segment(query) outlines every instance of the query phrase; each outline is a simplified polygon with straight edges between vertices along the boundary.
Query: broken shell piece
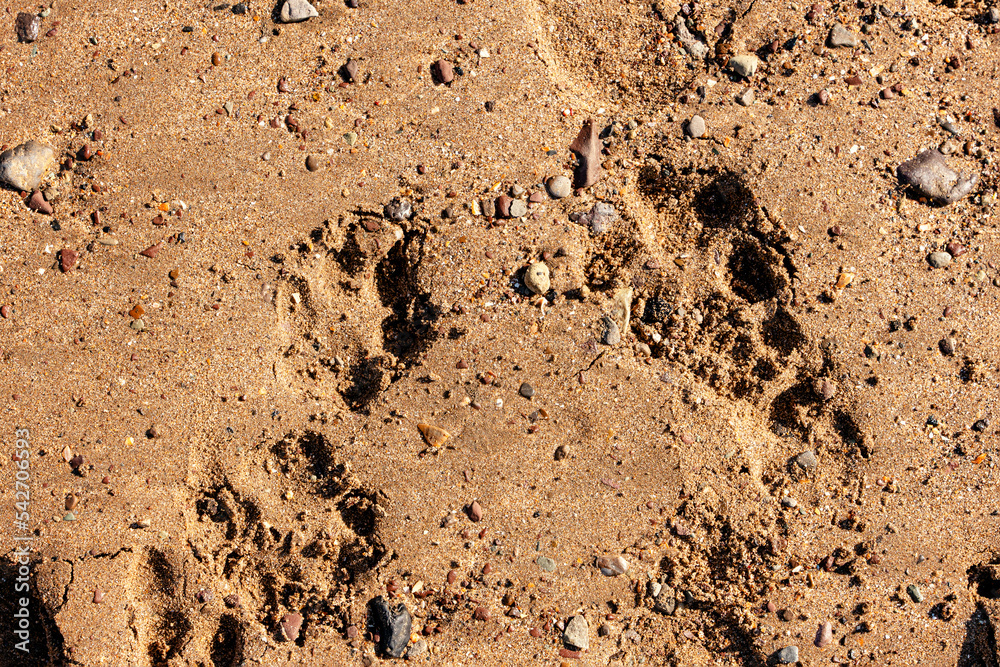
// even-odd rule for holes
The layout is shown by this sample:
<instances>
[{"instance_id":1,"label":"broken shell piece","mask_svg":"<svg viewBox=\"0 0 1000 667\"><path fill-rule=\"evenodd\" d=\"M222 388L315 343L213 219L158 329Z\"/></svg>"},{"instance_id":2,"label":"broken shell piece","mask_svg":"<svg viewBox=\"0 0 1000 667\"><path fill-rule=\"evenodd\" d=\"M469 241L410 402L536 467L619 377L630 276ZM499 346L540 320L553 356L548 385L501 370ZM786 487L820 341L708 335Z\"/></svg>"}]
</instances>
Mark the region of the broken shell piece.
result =
<instances>
[{"instance_id":1,"label":"broken shell piece","mask_svg":"<svg viewBox=\"0 0 1000 667\"><path fill-rule=\"evenodd\" d=\"M452 436L449 432L436 426L420 423L418 427L428 444L433 447L440 447Z\"/></svg>"},{"instance_id":2,"label":"broken shell piece","mask_svg":"<svg viewBox=\"0 0 1000 667\"><path fill-rule=\"evenodd\" d=\"M843 289L850 285L853 281L855 277L855 273L848 271L842 271L839 275L836 284L836 289Z\"/></svg>"}]
</instances>

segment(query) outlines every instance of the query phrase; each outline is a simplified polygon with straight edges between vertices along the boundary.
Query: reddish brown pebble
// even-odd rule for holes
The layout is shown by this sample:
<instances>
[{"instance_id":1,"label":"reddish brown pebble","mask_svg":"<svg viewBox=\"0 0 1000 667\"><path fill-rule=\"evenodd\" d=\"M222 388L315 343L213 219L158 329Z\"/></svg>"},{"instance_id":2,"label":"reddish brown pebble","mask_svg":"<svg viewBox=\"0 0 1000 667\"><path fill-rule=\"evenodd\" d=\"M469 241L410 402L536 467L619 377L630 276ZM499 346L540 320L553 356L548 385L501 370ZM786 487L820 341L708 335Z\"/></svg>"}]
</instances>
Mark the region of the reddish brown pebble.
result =
<instances>
[{"instance_id":1,"label":"reddish brown pebble","mask_svg":"<svg viewBox=\"0 0 1000 667\"><path fill-rule=\"evenodd\" d=\"M694 437L687 433L682 433L680 437L681 440L684 444L689 445L693 444L695 441Z\"/></svg>"},{"instance_id":2,"label":"reddish brown pebble","mask_svg":"<svg viewBox=\"0 0 1000 667\"><path fill-rule=\"evenodd\" d=\"M107 476L103 476L101 482L103 484L109 484L110 482L110 478Z\"/></svg>"},{"instance_id":3,"label":"reddish brown pebble","mask_svg":"<svg viewBox=\"0 0 1000 667\"><path fill-rule=\"evenodd\" d=\"M474 522L480 522L483 516L483 511L478 501L473 501L469 507L468 511L468 515L470 519Z\"/></svg>"},{"instance_id":4,"label":"reddish brown pebble","mask_svg":"<svg viewBox=\"0 0 1000 667\"><path fill-rule=\"evenodd\" d=\"M211 55L211 61L213 66L217 66L221 65L222 59L221 55L217 51Z\"/></svg>"},{"instance_id":5,"label":"reddish brown pebble","mask_svg":"<svg viewBox=\"0 0 1000 667\"><path fill-rule=\"evenodd\" d=\"M282 77L278 81L277 88L279 92L283 93L288 92L288 86L286 78Z\"/></svg>"},{"instance_id":6,"label":"reddish brown pebble","mask_svg":"<svg viewBox=\"0 0 1000 667\"><path fill-rule=\"evenodd\" d=\"M93 598L93 603L98 604L102 603L104 598L104 592L99 589L94 591Z\"/></svg>"},{"instance_id":7,"label":"reddish brown pebble","mask_svg":"<svg viewBox=\"0 0 1000 667\"><path fill-rule=\"evenodd\" d=\"M648 270L654 270L659 268L660 266L659 262L655 259L649 259L645 264L645 268Z\"/></svg>"},{"instance_id":8,"label":"reddish brown pebble","mask_svg":"<svg viewBox=\"0 0 1000 667\"><path fill-rule=\"evenodd\" d=\"M894 98L895 94L891 88L887 87L881 91L881 95L884 100L890 100Z\"/></svg>"},{"instance_id":9,"label":"reddish brown pebble","mask_svg":"<svg viewBox=\"0 0 1000 667\"><path fill-rule=\"evenodd\" d=\"M488 563L484 565L482 570L483 574L487 575L492 573L493 569L491 564L489 563ZM66 509L70 509L72 508L68 508Z\"/></svg>"},{"instance_id":10,"label":"reddish brown pebble","mask_svg":"<svg viewBox=\"0 0 1000 667\"><path fill-rule=\"evenodd\" d=\"M534 203L541 203L547 199L546 195L541 191L536 191L531 193L529 197L529 202Z\"/></svg>"},{"instance_id":11,"label":"reddish brown pebble","mask_svg":"<svg viewBox=\"0 0 1000 667\"><path fill-rule=\"evenodd\" d=\"M59 252L60 270L64 273L71 272L75 267L78 259L78 255L77 251L70 249L64 249Z\"/></svg>"},{"instance_id":12,"label":"reddish brown pebble","mask_svg":"<svg viewBox=\"0 0 1000 667\"><path fill-rule=\"evenodd\" d=\"M773 601L768 601L766 605L766 610L771 613L774 613L777 609L777 607Z\"/></svg>"},{"instance_id":13,"label":"reddish brown pebble","mask_svg":"<svg viewBox=\"0 0 1000 667\"><path fill-rule=\"evenodd\" d=\"M10 316L10 305L5 305L0 308L0 317L7 320Z\"/></svg>"},{"instance_id":14,"label":"reddish brown pebble","mask_svg":"<svg viewBox=\"0 0 1000 667\"><path fill-rule=\"evenodd\" d=\"M352 639L356 638L359 634L358 628L354 625L349 625L346 630L346 635L348 639Z\"/></svg>"},{"instance_id":15,"label":"reddish brown pebble","mask_svg":"<svg viewBox=\"0 0 1000 667\"><path fill-rule=\"evenodd\" d=\"M559 652L560 657L566 658L579 659L582 655L582 651L578 651L572 650L565 648L561 648Z\"/></svg>"},{"instance_id":16,"label":"reddish brown pebble","mask_svg":"<svg viewBox=\"0 0 1000 667\"><path fill-rule=\"evenodd\" d=\"M130 310L129 314L133 319L137 319L143 316L145 311L141 305L137 304Z\"/></svg>"},{"instance_id":17,"label":"reddish brown pebble","mask_svg":"<svg viewBox=\"0 0 1000 667\"><path fill-rule=\"evenodd\" d=\"M66 495L64 506L67 511L73 510L77 506L78 502L78 498L73 494L71 493Z\"/></svg>"},{"instance_id":18,"label":"reddish brown pebble","mask_svg":"<svg viewBox=\"0 0 1000 667\"><path fill-rule=\"evenodd\" d=\"M480 315L480 319L484 322L489 322L491 321L491 317L488 313L484 313Z\"/></svg>"},{"instance_id":19,"label":"reddish brown pebble","mask_svg":"<svg viewBox=\"0 0 1000 667\"><path fill-rule=\"evenodd\" d=\"M95 141L99 141L103 140L104 136L104 134L102 130L98 129L93 131L93 138Z\"/></svg>"},{"instance_id":20,"label":"reddish brown pebble","mask_svg":"<svg viewBox=\"0 0 1000 667\"><path fill-rule=\"evenodd\" d=\"M301 614L293 612L284 614L279 623L281 634L285 640L294 642L298 638L303 619Z\"/></svg>"},{"instance_id":21,"label":"reddish brown pebble","mask_svg":"<svg viewBox=\"0 0 1000 667\"><path fill-rule=\"evenodd\" d=\"M826 106L829 102L829 94L827 90L823 89L817 93L817 101L821 104Z\"/></svg>"},{"instance_id":22,"label":"reddish brown pebble","mask_svg":"<svg viewBox=\"0 0 1000 667\"><path fill-rule=\"evenodd\" d=\"M78 159L85 161L90 160L93 154L91 148L89 144L85 144L78 152Z\"/></svg>"},{"instance_id":23,"label":"reddish brown pebble","mask_svg":"<svg viewBox=\"0 0 1000 667\"><path fill-rule=\"evenodd\" d=\"M162 215L157 215L152 221L153 226L163 226L167 223Z\"/></svg>"},{"instance_id":24,"label":"reddish brown pebble","mask_svg":"<svg viewBox=\"0 0 1000 667\"><path fill-rule=\"evenodd\" d=\"M450 570L447 575L447 580L448 584L454 584L457 579L457 571L453 570Z\"/></svg>"},{"instance_id":25,"label":"reddish brown pebble","mask_svg":"<svg viewBox=\"0 0 1000 667\"><path fill-rule=\"evenodd\" d=\"M482 607L477 607L474 612L473 617L477 620L482 621L486 621L490 620L490 613L486 608Z\"/></svg>"},{"instance_id":26,"label":"reddish brown pebble","mask_svg":"<svg viewBox=\"0 0 1000 667\"><path fill-rule=\"evenodd\" d=\"M966 253L968 249L963 245L955 242L947 244L946 249L948 253L954 257L958 257Z\"/></svg>"},{"instance_id":27,"label":"reddish brown pebble","mask_svg":"<svg viewBox=\"0 0 1000 667\"><path fill-rule=\"evenodd\" d=\"M468 364L465 360L461 360L457 362L456 367L459 369L466 369L470 366Z\"/></svg>"},{"instance_id":28,"label":"reddish brown pebble","mask_svg":"<svg viewBox=\"0 0 1000 667\"><path fill-rule=\"evenodd\" d=\"M862 80L859 76L855 75L845 79L845 82L850 86L858 86L862 84Z\"/></svg>"},{"instance_id":29,"label":"reddish brown pebble","mask_svg":"<svg viewBox=\"0 0 1000 667\"><path fill-rule=\"evenodd\" d=\"M532 627L529 631L530 636L535 638L539 638L542 636L542 632L537 628Z\"/></svg>"},{"instance_id":30,"label":"reddish brown pebble","mask_svg":"<svg viewBox=\"0 0 1000 667\"><path fill-rule=\"evenodd\" d=\"M53 213L53 207L44 198L40 191L35 190L32 194L27 203L28 208L32 210L43 214L50 215Z\"/></svg>"},{"instance_id":31,"label":"reddish brown pebble","mask_svg":"<svg viewBox=\"0 0 1000 667\"><path fill-rule=\"evenodd\" d=\"M390 580L386 585L386 589L388 593L395 593L399 588L398 583L394 580Z\"/></svg>"},{"instance_id":32,"label":"reddish brown pebble","mask_svg":"<svg viewBox=\"0 0 1000 667\"><path fill-rule=\"evenodd\" d=\"M424 165L423 166L422 164L417 166L417 170L418 174L422 175L426 173L426 169Z\"/></svg>"},{"instance_id":33,"label":"reddish brown pebble","mask_svg":"<svg viewBox=\"0 0 1000 667\"><path fill-rule=\"evenodd\" d=\"M947 318L951 316L953 311L952 307L950 306L946 306L943 312L943 316ZM3 313L2 312L0 312L1 315ZM0 311L2 311L2 309L0 309Z\"/></svg>"},{"instance_id":34,"label":"reddish brown pebble","mask_svg":"<svg viewBox=\"0 0 1000 667\"><path fill-rule=\"evenodd\" d=\"M440 83L446 84L451 83L454 79L454 70L452 64L445 60L442 59L435 62L432 66L432 73L435 79Z\"/></svg>"},{"instance_id":35,"label":"reddish brown pebble","mask_svg":"<svg viewBox=\"0 0 1000 667\"><path fill-rule=\"evenodd\" d=\"M162 246L162 242L160 242L141 251L140 254L146 257L151 258L155 258L158 254Z\"/></svg>"}]
</instances>

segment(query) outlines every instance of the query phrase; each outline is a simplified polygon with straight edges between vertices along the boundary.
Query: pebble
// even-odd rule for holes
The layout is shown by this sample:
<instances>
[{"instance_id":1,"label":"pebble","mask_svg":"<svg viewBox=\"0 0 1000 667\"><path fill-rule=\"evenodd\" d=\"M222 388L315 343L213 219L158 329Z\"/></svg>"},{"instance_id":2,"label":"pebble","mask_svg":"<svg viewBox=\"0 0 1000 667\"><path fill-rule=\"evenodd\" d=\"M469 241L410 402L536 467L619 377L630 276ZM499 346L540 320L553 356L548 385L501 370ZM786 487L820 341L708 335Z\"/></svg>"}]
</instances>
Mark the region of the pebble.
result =
<instances>
[{"instance_id":1,"label":"pebble","mask_svg":"<svg viewBox=\"0 0 1000 667\"><path fill-rule=\"evenodd\" d=\"M408 200L396 197L390 203L385 205L383 212L385 218L394 221L399 222L412 218L413 214L412 205Z\"/></svg>"},{"instance_id":2,"label":"pebble","mask_svg":"<svg viewBox=\"0 0 1000 667\"><path fill-rule=\"evenodd\" d=\"M510 217L510 207L513 201L512 198L505 194L501 194L495 201L495 209L498 216L503 218Z\"/></svg>"},{"instance_id":3,"label":"pebble","mask_svg":"<svg viewBox=\"0 0 1000 667\"><path fill-rule=\"evenodd\" d=\"M835 23L830 30L827 41L829 46L833 48L854 48L859 44L856 36L839 23Z\"/></svg>"},{"instance_id":4,"label":"pebble","mask_svg":"<svg viewBox=\"0 0 1000 667\"><path fill-rule=\"evenodd\" d=\"M350 58L343 67L343 73L347 81L356 82L359 69L358 61Z\"/></svg>"},{"instance_id":5,"label":"pebble","mask_svg":"<svg viewBox=\"0 0 1000 667\"><path fill-rule=\"evenodd\" d=\"M30 210L47 215L51 215L53 212L53 207L44 198L41 192L37 190L35 190L28 200L26 205Z\"/></svg>"},{"instance_id":6,"label":"pebble","mask_svg":"<svg viewBox=\"0 0 1000 667\"><path fill-rule=\"evenodd\" d=\"M550 573L555 572L557 567L556 563L553 559L543 556L539 556L536 560L536 564L544 571Z\"/></svg>"},{"instance_id":7,"label":"pebble","mask_svg":"<svg viewBox=\"0 0 1000 667\"><path fill-rule=\"evenodd\" d=\"M584 225L589 226L594 234L600 234L604 233L609 225L618 219L618 215L613 206L606 202L597 202L589 211L581 215L577 218L577 222Z\"/></svg>"},{"instance_id":8,"label":"pebble","mask_svg":"<svg viewBox=\"0 0 1000 667\"><path fill-rule=\"evenodd\" d=\"M426 641L421 639L410 646L406 653L406 660L415 660L422 657L428 653L428 645Z\"/></svg>"},{"instance_id":9,"label":"pebble","mask_svg":"<svg viewBox=\"0 0 1000 667\"><path fill-rule=\"evenodd\" d=\"M618 576L627 572L629 565L627 561L621 556L614 557L608 556L603 556L597 559L597 565L603 575L608 576Z\"/></svg>"},{"instance_id":10,"label":"pebble","mask_svg":"<svg viewBox=\"0 0 1000 667\"><path fill-rule=\"evenodd\" d=\"M448 84L454 80L454 68L451 62L441 59L432 64L432 74L439 83Z\"/></svg>"},{"instance_id":11,"label":"pebble","mask_svg":"<svg viewBox=\"0 0 1000 667\"><path fill-rule=\"evenodd\" d=\"M162 241L147 248L139 253L141 255L150 258L155 258L158 254L162 247Z\"/></svg>"},{"instance_id":12,"label":"pebble","mask_svg":"<svg viewBox=\"0 0 1000 667\"><path fill-rule=\"evenodd\" d=\"M525 284L534 294L544 294L548 292L550 288L550 271L547 265L543 262L536 262L526 269L524 279Z\"/></svg>"},{"instance_id":13,"label":"pebble","mask_svg":"<svg viewBox=\"0 0 1000 667\"><path fill-rule=\"evenodd\" d=\"M306 167L309 172L314 172L320 169L321 165L321 157L314 155L309 155L306 160Z\"/></svg>"},{"instance_id":14,"label":"pebble","mask_svg":"<svg viewBox=\"0 0 1000 667\"><path fill-rule=\"evenodd\" d=\"M483 517L483 510L481 506L478 502L474 500L471 504L468 509L468 515L471 521L476 522L480 522Z\"/></svg>"},{"instance_id":15,"label":"pebble","mask_svg":"<svg viewBox=\"0 0 1000 667\"><path fill-rule=\"evenodd\" d=\"M706 121L699 115L694 115L688 122L685 128L687 135L695 139L705 136L706 132Z\"/></svg>"},{"instance_id":16,"label":"pebble","mask_svg":"<svg viewBox=\"0 0 1000 667\"><path fill-rule=\"evenodd\" d=\"M779 664L793 664L797 662L799 658L798 653L798 647L793 645L783 648L777 652L776 659Z\"/></svg>"},{"instance_id":17,"label":"pebble","mask_svg":"<svg viewBox=\"0 0 1000 667\"><path fill-rule=\"evenodd\" d=\"M907 593L913 602L917 603L921 603L924 599L924 597L918 586L915 584L911 584L906 589Z\"/></svg>"},{"instance_id":18,"label":"pebble","mask_svg":"<svg viewBox=\"0 0 1000 667\"><path fill-rule=\"evenodd\" d=\"M51 147L41 144L32 139L25 143L5 151L0 156L0 182L9 186L14 189L24 191L32 191L38 187L45 173L52 165L54 161L54 153Z\"/></svg>"},{"instance_id":19,"label":"pebble","mask_svg":"<svg viewBox=\"0 0 1000 667\"><path fill-rule=\"evenodd\" d=\"M603 330L601 336L601 343L610 346L617 345L621 340L621 333L618 325L610 316L603 316L601 322L602 322Z\"/></svg>"},{"instance_id":20,"label":"pebble","mask_svg":"<svg viewBox=\"0 0 1000 667\"><path fill-rule=\"evenodd\" d=\"M63 521L76 521L77 518L74 512L70 511L68 511L64 514L63 519Z\"/></svg>"},{"instance_id":21,"label":"pebble","mask_svg":"<svg viewBox=\"0 0 1000 667\"><path fill-rule=\"evenodd\" d=\"M957 340L953 337L947 337L939 341L939 348L942 354L946 356L954 356L957 348Z\"/></svg>"},{"instance_id":22,"label":"pebble","mask_svg":"<svg viewBox=\"0 0 1000 667\"><path fill-rule=\"evenodd\" d=\"M404 603L400 602L395 606L390 605L383 596L378 596L369 604L369 624L373 632L380 637L376 647L378 652L388 657L398 658L402 655L409 641L412 623L412 619Z\"/></svg>"},{"instance_id":23,"label":"pebble","mask_svg":"<svg viewBox=\"0 0 1000 667\"><path fill-rule=\"evenodd\" d=\"M989 8L989 9L985 15L985 21L989 24L995 24L1000 23L1000 8L994 6Z\"/></svg>"},{"instance_id":24,"label":"pebble","mask_svg":"<svg viewBox=\"0 0 1000 667\"><path fill-rule=\"evenodd\" d=\"M897 169L897 176L900 182L911 187L919 194L929 198L942 205L952 204L970 193L979 181L979 174L961 176L950 168L941 152L933 148L920 153L914 158L901 164Z\"/></svg>"},{"instance_id":25,"label":"pebble","mask_svg":"<svg viewBox=\"0 0 1000 667\"><path fill-rule=\"evenodd\" d=\"M829 105L830 97L829 93L826 89L822 89L816 94L816 98L819 104L825 105Z\"/></svg>"},{"instance_id":26,"label":"pebble","mask_svg":"<svg viewBox=\"0 0 1000 667\"><path fill-rule=\"evenodd\" d=\"M789 496L786 496L781 499L781 505L787 508L791 508L792 509L797 508L798 504L797 500Z\"/></svg>"},{"instance_id":27,"label":"pebble","mask_svg":"<svg viewBox=\"0 0 1000 667\"><path fill-rule=\"evenodd\" d=\"M570 144L569 149L578 157L578 165L574 172L573 186L579 189L588 188L599 180L602 172L601 159L601 152L603 145L599 137L599 133L595 127L592 120L586 120L574 141Z\"/></svg>"},{"instance_id":28,"label":"pebble","mask_svg":"<svg viewBox=\"0 0 1000 667\"><path fill-rule=\"evenodd\" d=\"M15 29L18 41L25 43L30 43L37 40L39 33L41 20L37 15L24 12L19 12L15 20Z\"/></svg>"},{"instance_id":29,"label":"pebble","mask_svg":"<svg viewBox=\"0 0 1000 667\"><path fill-rule=\"evenodd\" d=\"M927 258L928 263L934 268L943 268L949 265L952 260L952 255L943 251L936 251L929 254Z\"/></svg>"},{"instance_id":30,"label":"pebble","mask_svg":"<svg viewBox=\"0 0 1000 667\"><path fill-rule=\"evenodd\" d=\"M64 273L71 272L75 267L79 256L77 251L70 249L64 249L59 252L60 270Z\"/></svg>"},{"instance_id":31,"label":"pebble","mask_svg":"<svg viewBox=\"0 0 1000 667\"><path fill-rule=\"evenodd\" d=\"M817 467L818 463L817 457L813 451L809 450L798 454L795 458L795 462L799 467L808 472L813 470Z\"/></svg>"},{"instance_id":32,"label":"pebble","mask_svg":"<svg viewBox=\"0 0 1000 667\"><path fill-rule=\"evenodd\" d=\"M516 218L520 218L527 214L527 205L522 199L515 199L510 203L509 210L509 217Z\"/></svg>"},{"instance_id":33,"label":"pebble","mask_svg":"<svg viewBox=\"0 0 1000 667\"><path fill-rule=\"evenodd\" d=\"M554 199L559 199L564 198L570 195L572 191L572 185L570 179L562 175L558 175L549 179L547 183L547 188L550 196Z\"/></svg>"},{"instance_id":34,"label":"pebble","mask_svg":"<svg viewBox=\"0 0 1000 667\"><path fill-rule=\"evenodd\" d=\"M294 641L298 638L303 619L302 615L296 612L283 614L279 623L281 635L285 641Z\"/></svg>"},{"instance_id":35,"label":"pebble","mask_svg":"<svg viewBox=\"0 0 1000 667\"><path fill-rule=\"evenodd\" d=\"M490 620L490 613L485 607L481 607L481 606L476 608L473 614L473 619L481 621L486 621Z\"/></svg>"},{"instance_id":36,"label":"pebble","mask_svg":"<svg viewBox=\"0 0 1000 667\"><path fill-rule=\"evenodd\" d=\"M554 453L554 459L558 461L562 460L568 457L570 452L568 445L564 444L560 444L556 449Z\"/></svg>"},{"instance_id":37,"label":"pebble","mask_svg":"<svg viewBox=\"0 0 1000 667\"><path fill-rule=\"evenodd\" d=\"M584 650L589 649L589 625L585 617L581 615L576 615L569 619L563 634L563 641L569 647Z\"/></svg>"},{"instance_id":38,"label":"pebble","mask_svg":"<svg viewBox=\"0 0 1000 667\"><path fill-rule=\"evenodd\" d=\"M520 395L526 398L530 398L534 396L535 392L534 388L529 383L523 383L520 387L519 391Z\"/></svg>"},{"instance_id":39,"label":"pebble","mask_svg":"<svg viewBox=\"0 0 1000 667\"><path fill-rule=\"evenodd\" d=\"M286 0L280 11L280 21L283 23L295 23L305 21L310 18L319 16L317 10L306 0Z\"/></svg>"},{"instance_id":40,"label":"pebble","mask_svg":"<svg viewBox=\"0 0 1000 667\"><path fill-rule=\"evenodd\" d=\"M816 636L814 642L815 646L819 648L824 648L833 642L833 627L831 622L824 622L819 624Z\"/></svg>"},{"instance_id":41,"label":"pebble","mask_svg":"<svg viewBox=\"0 0 1000 667\"><path fill-rule=\"evenodd\" d=\"M813 383L813 389L816 395L824 400L829 400L833 398L837 391L837 384L828 378L816 378Z\"/></svg>"},{"instance_id":42,"label":"pebble","mask_svg":"<svg viewBox=\"0 0 1000 667\"><path fill-rule=\"evenodd\" d=\"M733 56L729 61L728 65L731 70L740 77L749 78L755 74L759 65L759 60L757 56L752 54Z\"/></svg>"},{"instance_id":43,"label":"pebble","mask_svg":"<svg viewBox=\"0 0 1000 667\"><path fill-rule=\"evenodd\" d=\"M741 93L736 97L736 102L742 106L747 107L753 105L755 98L755 92L752 88L748 88Z\"/></svg>"},{"instance_id":44,"label":"pebble","mask_svg":"<svg viewBox=\"0 0 1000 667\"><path fill-rule=\"evenodd\" d=\"M651 349L647 344L643 343L639 343L637 346L637 351L641 354L646 357L650 357L652 353Z\"/></svg>"}]
</instances>

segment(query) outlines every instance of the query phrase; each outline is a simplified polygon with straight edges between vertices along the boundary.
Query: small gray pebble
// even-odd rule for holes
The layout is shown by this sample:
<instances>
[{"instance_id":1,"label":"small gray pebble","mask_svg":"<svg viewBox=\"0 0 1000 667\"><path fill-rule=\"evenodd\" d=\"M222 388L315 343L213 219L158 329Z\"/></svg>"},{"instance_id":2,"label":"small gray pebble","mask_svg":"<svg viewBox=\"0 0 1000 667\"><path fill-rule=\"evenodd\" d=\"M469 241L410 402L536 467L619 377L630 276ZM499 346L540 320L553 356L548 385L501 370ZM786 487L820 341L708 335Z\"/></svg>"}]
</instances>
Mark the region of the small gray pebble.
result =
<instances>
[{"instance_id":1,"label":"small gray pebble","mask_svg":"<svg viewBox=\"0 0 1000 667\"><path fill-rule=\"evenodd\" d=\"M700 115L694 115L689 121L685 129L686 133L692 138L698 139L706 135L706 122Z\"/></svg>"},{"instance_id":2,"label":"small gray pebble","mask_svg":"<svg viewBox=\"0 0 1000 667\"><path fill-rule=\"evenodd\" d=\"M793 645L783 648L777 652L776 657L778 664L793 664L797 662L799 658L798 653L798 647Z\"/></svg>"},{"instance_id":3,"label":"small gray pebble","mask_svg":"<svg viewBox=\"0 0 1000 667\"><path fill-rule=\"evenodd\" d=\"M523 383L520 387L519 391L520 395L526 398L531 398L534 396L535 392L534 388L528 383Z\"/></svg>"},{"instance_id":4,"label":"small gray pebble","mask_svg":"<svg viewBox=\"0 0 1000 667\"><path fill-rule=\"evenodd\" d=\"M617 323L609 316L604 316L602 319L603 332L601 338L601 343L605 345L612 346L618 344L621 339L620 329Z\"/></svg>"}]
</instances>

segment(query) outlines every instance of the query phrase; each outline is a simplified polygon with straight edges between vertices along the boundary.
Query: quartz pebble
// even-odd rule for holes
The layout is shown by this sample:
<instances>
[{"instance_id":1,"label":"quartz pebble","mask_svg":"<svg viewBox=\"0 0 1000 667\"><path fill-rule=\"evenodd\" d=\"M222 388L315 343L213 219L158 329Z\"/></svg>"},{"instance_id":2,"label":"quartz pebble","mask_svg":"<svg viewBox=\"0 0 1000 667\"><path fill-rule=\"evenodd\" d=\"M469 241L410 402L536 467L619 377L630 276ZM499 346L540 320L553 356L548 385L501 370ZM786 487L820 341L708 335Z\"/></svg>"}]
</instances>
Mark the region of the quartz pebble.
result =
<instances>
[{"instance_id":1,"label":"quartz pebble","mask_svg":"<svg viewBox=\"0 0 1000 667\"><path fill-rule=\"evenodd\" d=\"M621 556L614 557L608 556L603 556L597 559L597 565L603 575L608 576L618 576L627 572L629 566L627 561Z\"/></svg>"},{"instance_id":2,"label":"quartz pebble","mask_svg":"<svg viewBox=\"0 0 1000 667\"><path fill-rule=\"evenodd\" d=\"M307 19L319 16L317 10L306 0L286 0L281 8L279 18L282 23L296 23L308 20Z\"/></svg>"},{"instance_id":3,"label":"quartz pebble","mask_svg":"<svg viewBox=\"0 0 1000 667\"><path fill-rule=\"evenodd\" d=\"M728 66L735 74L741 77L748 78L754 76L759 65L759 60L757 56L752 54L733 56L729 61Z\"/></svg>"},{"instance_id":4,"label":"quartz pebble","mask_svg":"<svg viewBox=\"0 0 1000 667\"><path fill-rule=\"evenodd\" d=\"M897 169L897 177L902 184L909 186L920 195L928 198L940 205L949 205L968 195L979 181L979 174L960 175L949 167L942 153L931 148L920 153L914 158L899 165Z\"/></svg>"},{"instance_id":5,"label":"quartz pebble","mask_svg":"<svg viewBox=\"0 0 1000 667\"><path fill-rule=\"evenodd\" d=\"M15 20L15 31L19 42L30 43L37 40L39 33L41 20L37 15L24 12L19 12Z\"/></svg>"},{"instance_id":6,"label":"quartz pebble","mask_svg":"<svg viewBox=\"0 0 1000 667\"><path fill-rule=\"evenodd\" d=\"M0 156L0 183L20 191L30 191L35 189L39 186L44 175L54 162L54 153L52 148L32 140L5 151Z\"/></svg>"},{"instance_id":7,"label":"quartz pebble","mask_svg":"<svg viewBox=\"0 0 1000 667\"><path fill-rule=\"evenodd\" d=\"M849 31L840 23L835 23L832 27L829 33L827 42L830 47L835 48L853 48L857 46L858 42L857 37Z\"/></svg>"},{"instance_id":8,"label":"quartz pebble","mask_svg":"<svg viewBox=\"0 0 1000 667\"><path fill-rule=\"evenodd\" d=\"M563 641L568 647L585 650L589 647L589 625L585 617L581 615L576 615L569 619L563 634Z\"/></svg>"},{"instance_id":9,"label":"quartz pebble","mask_svg":"<svg viewBox=\"0 0 1000 667\"><path fill-rule=\"evenodd\" d=\"M938 251L928 254L927 259L928 263L934 268L943 268L949 265L952 261L952 257L949 253L942 251Z\"/></svg>"}]
</instances>

